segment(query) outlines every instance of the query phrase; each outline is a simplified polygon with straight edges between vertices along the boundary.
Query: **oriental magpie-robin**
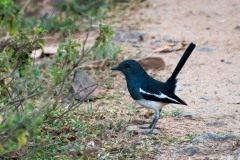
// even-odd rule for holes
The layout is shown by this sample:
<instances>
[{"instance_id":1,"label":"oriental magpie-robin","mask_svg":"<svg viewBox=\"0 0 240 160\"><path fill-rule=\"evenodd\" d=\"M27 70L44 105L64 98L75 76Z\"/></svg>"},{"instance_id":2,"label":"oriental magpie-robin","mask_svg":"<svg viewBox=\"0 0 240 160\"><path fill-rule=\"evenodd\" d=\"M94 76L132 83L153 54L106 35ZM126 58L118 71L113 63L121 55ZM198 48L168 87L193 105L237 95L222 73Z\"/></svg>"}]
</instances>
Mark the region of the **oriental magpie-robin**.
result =
<instances>
[{"instance_id":1,"label":"oriental magpie-robin","mask_svg":"<svg viewBox=\"0 0 240 160\"><path fill-rule=\"evenodd\" d=\"M117 67L113 67L112 70L117 70L122 72L125 76L127 83L128 90L131 96L136 102L144 107L154 109L155 113L155 117L151 123L148 127L140 127L146 129L150 129L150 131L144 133L147 134L152 134L155 126L157 122L160 117L160 113L162 109L162 107L170 103L178 104L187 105L185 101L182 100L177 96L175 94L177 80L176 78L182 68L190 55L194 49L196 45L191 43L186 50L183 55L176 67L170 78L165 82L161 82L154 79L148 75L140 64L134 60L126 60L120 63Z\"/></svg>"}]
</instances>

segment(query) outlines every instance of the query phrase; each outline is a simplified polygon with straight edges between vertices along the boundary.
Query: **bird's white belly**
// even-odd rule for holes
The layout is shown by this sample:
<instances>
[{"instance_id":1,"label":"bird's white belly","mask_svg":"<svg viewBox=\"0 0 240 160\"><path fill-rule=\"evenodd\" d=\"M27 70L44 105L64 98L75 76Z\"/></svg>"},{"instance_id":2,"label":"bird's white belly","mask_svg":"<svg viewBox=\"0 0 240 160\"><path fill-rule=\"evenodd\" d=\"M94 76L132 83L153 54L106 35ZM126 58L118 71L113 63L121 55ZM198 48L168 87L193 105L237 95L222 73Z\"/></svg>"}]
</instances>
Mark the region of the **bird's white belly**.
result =
<instances>
[{"instance_id":1,"label":"bird's white belly","mask_svg":"<svg viewBox=\"0 0 240 160\"><path fill-rule=\"evenodd\" d=\"M161 109L163 109L161 108L167 104L165 103L153 101L142 99L140 100L136 100L136 102L144 107L145 107L159 111Z\"/></svg>"}]
</instances>

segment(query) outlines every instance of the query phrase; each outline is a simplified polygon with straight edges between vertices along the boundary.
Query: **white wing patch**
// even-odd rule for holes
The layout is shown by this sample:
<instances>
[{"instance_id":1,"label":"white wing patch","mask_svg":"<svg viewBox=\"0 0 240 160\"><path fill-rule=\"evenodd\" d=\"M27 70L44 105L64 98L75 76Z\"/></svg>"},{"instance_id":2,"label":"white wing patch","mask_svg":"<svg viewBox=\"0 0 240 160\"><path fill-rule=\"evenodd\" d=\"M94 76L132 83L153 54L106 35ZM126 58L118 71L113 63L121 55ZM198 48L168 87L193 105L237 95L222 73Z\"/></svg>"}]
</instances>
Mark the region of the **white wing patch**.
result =
<instances>
[{"instance_id":1,"label":"white wing patch","mask_svg":"<svg viewBox=\"0 0 240 160\"><path fill-rule=\"evenodd\" d=\"M141 93L154 96L161 99L168 99L174 101L178 103L181 103L179 102L178 101L174 99L169 97L162 93L159 95L154 93L150 93L145 91L140 88L139 90L140 92Z\"/></svg>"}]
</instances>

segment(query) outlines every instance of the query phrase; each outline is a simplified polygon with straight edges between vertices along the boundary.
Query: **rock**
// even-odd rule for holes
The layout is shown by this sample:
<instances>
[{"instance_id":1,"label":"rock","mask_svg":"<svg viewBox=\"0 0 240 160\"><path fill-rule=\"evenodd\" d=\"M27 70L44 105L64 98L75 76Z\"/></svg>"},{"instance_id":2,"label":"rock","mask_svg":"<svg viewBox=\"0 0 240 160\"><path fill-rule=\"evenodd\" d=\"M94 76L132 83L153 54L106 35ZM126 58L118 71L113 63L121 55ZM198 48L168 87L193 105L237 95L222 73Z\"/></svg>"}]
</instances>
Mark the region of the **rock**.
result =
<instances>
[{"instance_id":1,"label":"rock","mask_svg":"<svg viewBox=\"0 0 240 160\"><path fill-rule=\"evenodd\" d=\"M235 154L240 156L240 148L236 150L235 149L234 154Z\"/></svg>"},{"instance_id":2,"label":"rock","mask_svg":"<svg viewBox=\"0 0 240 160\"><path fill-rule=\"evenodd\" d=\"M204 133L200 136L196 137L191 141L195 142L199 142L212 141L222 141L234 139L238 137L240 135L238 134L232 134L224 135L222 136L217 134L213 132L208 132Z\"/></svg>"},{"instance_id":3,"label":"rock","mask_svg":"<svg viewBox=\"0 0 240 160\"><path fill-rule=\"evenodd\" d=\"M158 39L153 41L149 44L153 47L151 48L154 48L159 45L161 44L161 40Z\"/></svg>"},{"instance_id":4,"label":"rock","mask_svg":"<svg viewBox=\"0 0 240 160\"><path fill-rule=\"evenodd\" d=\"M226 159L227 160L235 160L234 156L232 155L228 155Z\"/></svg>"},{"instance_id":5,"label":"rock","mask_svg":"<svg viewBox=\"0 0 240 160\"><path fill-rule=\"evenodd\" d=\"M202 117L196 114L194 114L187 112L182 112L182 113L178 115L181 117L187 117L194 120L199 119L203 118Z\"/></svg>"},{"instance_id":6,"label":"rock","mask_svg":"<svg viewBox=\"0 0 240 160\"><path fill-rule=\"evenodd\" d=\"M130 39L137 39L143 41L144 41L145 37L145 34L142 33L138 31L132 31L128 32L125 36L125 38Z\"/></svg>"},{"instance_id":7,"label":"rock","mask_svg":"<svg viewBox=\"0 0 240 160\"><path fill-rule=\"evenodd\" d=\"M173 37L169 35L165 35L164 37L163 35L163 40L168 41L166 42L177 43L180 42L174 38Z\"/></svg>"},{"instance_id":8,"label":"rock","mask_svg":"<svg viewBox=\"0 0 240 160\"><path fill-rule=\"evenodd\" d=\"M81 101L86 101L89 97L93 97L93 98L97 97L98 93L98 90L96 90L97 85L95 81L93 80L91 76L88 75L88 74L81 70L76 70L74 73L73 83L70 90L71 94L71 98L74 98Z\"/></svg>"},{"instance_id":9,"label":"rock","mask_svg":"<svg viewBox=\"0 0 240 160\"><path fill-rule=\"evenodd\" d=\"M199 48L196 48L197 51L204 52L212 52L216 50L215 48L207 47L203 47Z\"/></svg>"},{"instance_id":10,"label":"rock","mask_svg":"<svg viewBox=\"0 0 240 160\"><path fill-rule=\"evenodd\" d=\"M208 101L212 98L211 97L207 96L201 96L200 99L202 99L206 101Z\"/></svg>"},{"instance_id":11,"label":"rock","mask_svg":"<svg viewBox=\"0 0 240 160\"><path fill-rule=\"evenodd\" d=\"M232 62L228 61L224 62L227 64L232 64Z\"/></svg>"},{"instance_id":12,"label":"rock","mask_svg":"<svg viewBox=\"0 0 240 160\"><path fill-rule=\"evenodd\" d=\"M232 64L232 62L230 61L226 61L223 59L220 60L221 62L225 62L225 64Z\"/></svg>"},{"instance_id":13,"label":"rock","mask_svg":"<svg viewBox=\"0 0 240 160\"><path fill-rule=\"evenodd\" d=\"M144 41L145 40L145 36L144 35L140 35L139 37L140 41Z\"/></svg>"},{"instance_id":14,"label":"rock","mask_svg":"<svg viewBox=\"0 0 240 160\"><path fill-rule=\"evenodd\" d=\"M115 37L112 39L115 41L125 41L127 40L131 42L132 44L133 42L136 43L138 41L144 41L146 36L146 34L144 34L138 31L134 31L126 32L122 30L120 30L115 33Z\"/></svg>"},{"instance_id":15,"label":"rock","mask_svg":"<svg viewBox=\"0 0 240 160\"><path fill-rule=\"evenodd\" d=\"M188 145L182 149L176 152L179 154L184 154L189 156L193 156L194 155L198 152L199 152L199 149L196 147L192 145Z\"/></svg>"},{"instance_id":16,"label":"rock","mask_svg":"<svg viewBox=\"0 0 240 160\"><path fill-rule=\"evenodd\" d=\"M240 25L236 25L238 26L235 26L234 30L236 30L240 31Z\"/></svg>"},{"instance_id":17,"label":"rock","mask_svg":"<svg viewBox=\"0 0 240 160\"><path fill-rule=\"evenodd\" d=\"M225 125L225 123L221 121L210 121L205 123L207 124L205 125L209 126L213 126L220 127Z\"/></svg>"},{"instance_id":18,"label":"rock","mask_svg":"<svg viewBox=\"0 0 240 160\"><path fill-rule=\"evenodd\" d=\"M32 58L37 59L35 58L40 58L42 55L43 50L42 49L38 49L31 52L33 53L29 56Z\"/></svg>"},{"instance_id":19,"label":"rock","mask_svg":"<svg viewBox=\"0 0 240 160\"><path fill-rule=\"evenodd\" d=\"M165 63L162 58L158 57L149 57L142 59L138 61L143 67L145 70L149 69L153 69L164 70L165 68Z\"/></svg>"},{"instance_id":20,"label":"rock","mask_svg":"<svg viewBox=\"0 0 240 160\"><path fill-rule=\"evenodd\" d=\"M57 53L57 51L58 47L50 46L46 46L44 47L43 48L43 53L46 55L52 55Z\"/></svg>"},{"instance_id":21,"label":"rock","mask_svg":"<svg viewBox=\"0 0 240 160\"><path fill-rule=\"evenodd\" d=\"M129 39L128 41L134 45L137 45L138 41L137 39Z\"/></svg>"},{"instance_id":22,"label":"rock","mask_svg":"<svg viewBox=\"0 0 240 160\"><path fill-rule=\"evenodd\" d=\"M115 41L119 41L123 40L123 39L125 32L120 30L118 31L117 32L116 30L115 35L113 39Z\"/></svg>"},{"instance_id":23,"label":"rock","mask_svg":"<svg viewBox=\"0 0 240 160\"><path fill-rule=\"evenodd\" d=\"M240 160L240 148L236 150L233 152L237 157L237 160Z\"/></svg>"}]
</instances>

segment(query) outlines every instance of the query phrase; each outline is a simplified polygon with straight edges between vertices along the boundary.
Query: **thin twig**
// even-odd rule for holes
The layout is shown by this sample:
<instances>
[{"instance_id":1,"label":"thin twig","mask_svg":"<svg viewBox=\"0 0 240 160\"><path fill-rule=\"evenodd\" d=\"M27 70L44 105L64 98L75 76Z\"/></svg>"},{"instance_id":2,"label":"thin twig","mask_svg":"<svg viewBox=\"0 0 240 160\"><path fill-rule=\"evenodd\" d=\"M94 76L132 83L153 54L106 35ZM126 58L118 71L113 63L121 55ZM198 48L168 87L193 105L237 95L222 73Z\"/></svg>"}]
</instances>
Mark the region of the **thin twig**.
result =
<instances>
[{"instance_id":1,"label":"thin twig","mask_svg":"<svg viewBox=\"0 0 240 160\"><path fill-rule=\"evenodd\" d=\"M80 63L84 57L85 55L85 45L89 36L89 35L91 31L90 30L87 34L85 39L83 43L82 54L78 61L74 64L73 65L73 66L67 73L60 82L61 84L62 82L61 88L60 88L58 96L55 101L55 104L58 104L56 103L59 99L61 94L61 92L63 88L64 82L65 84L66 79L75 68L77 68ZM54 104L53 109L55 109L58 107L55 105ZM93 49L93 48L94 47L90 48Z\"/></svg>"},{"instance_id":2,"label":"thin twig","mask_svg":"<svg viewBox=\"0 0 240 160\"><path fill-rule=\"evenodd\" d=\"M67 113L77 108L83 101L84 100L80 101L78 101L80 102L76 104L72 107L66 111L64 112L59 116L52 120L59 119L65 115ZM87 98L89 95L93 93L94 90L95 92L95 90L98 86L99 85L95 84L95 88L93 90L87 94L86 95L83 99ZM86 89L85 87L84 91Z\"/></svg>"},{"instance_id":3,"label":"thin twig","mask_svg":"<svg viewBox=\"0 0 240 160\"><path fill-rule=\"evenodd\" d=\"M15 106L14 112L16 109L18 112L18 107L21 106L23 111L24 108L22 102L24 101L18 101L21 103L19 105ZM15 88L17 95L18 99L20 99L19 90L18 92L17 88Z\"/></svg>"},{"instance_id":4,"label":"thin twig","mask_svg":"<svg viewBox=\"0 0 240 160\"><path fill-rule=\"evenodd\" d=\"M27 43L17 46L13 46L15 52L16 52L23 49L23 48L27 48L25 47L27 46L31 43L31 45L34 45L39 40L39 36L37 36L33 42L31 42ZM22 55L19 55L17 59L18 59L18 60L18 61L13 70L10 74L2 78L0 78L0 82L1 81L13 75L14 71L15 72L19 65L21 65L22 61L20 60L19 59L19 57ZM23 55L23 52L19 52L22 53ZM5 85L6 86L9 84Z\"/></svg>"},{"instance_id":5,"label":"thin twig","mask_svg":"<svg viewBox=\"0 0 240 160\"><path fill-rule=\"evenodd\" d=\"M9 102L2 107L0 108L0 112L6 107L11 104L12 104L23 101L27 99L31 98L44 92L40 92L38 93L34 93L36 94L29 95L25 97L15 100Z\"/></svg>"},{"instance_id":6,"label":"thin twig","mask_svg":"<svg viewBox=\"0 0 240 160\"><path fill-rule=\"evenodd\" d=\"M36 87L34 87L36 88L32 90L34 91L31 91L29 95L33 94L40 86L41 88L42 83L43 85L44 80L42 80L42 82Z\"/></svg>"}]
</instances>

